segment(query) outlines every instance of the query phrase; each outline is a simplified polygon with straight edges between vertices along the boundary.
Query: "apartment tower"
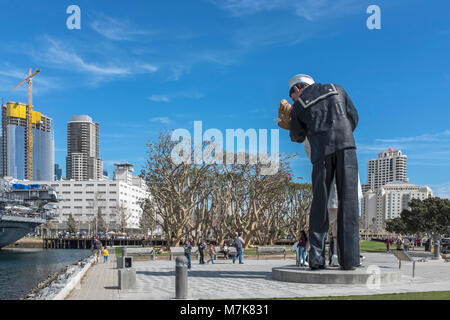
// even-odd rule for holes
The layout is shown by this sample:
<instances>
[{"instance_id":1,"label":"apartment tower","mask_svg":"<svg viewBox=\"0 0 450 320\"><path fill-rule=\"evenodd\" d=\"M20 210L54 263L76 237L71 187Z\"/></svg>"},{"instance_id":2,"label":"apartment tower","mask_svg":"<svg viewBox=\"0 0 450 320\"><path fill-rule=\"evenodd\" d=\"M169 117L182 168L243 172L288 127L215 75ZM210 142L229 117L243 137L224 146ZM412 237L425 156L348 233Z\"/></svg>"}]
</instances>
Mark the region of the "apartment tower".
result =
<instances>
[{"instance_id":1,"label":"apartment tower","mask_svg":"<svg viewBox=\"0 0 450 320\"><path fill-rule=\"evenodd\" d=\"M93 119L86 115L74 115L68 124L67 129L67 147L68 153L66 159L66 179L72 179L78 181L91 180L102 180L103 176L103 163L99 156L99 124L91 120Z\"/></svg>"},{"instance_id":2,"label":"apartment tower","mask_svg":"<svg viewBox=\"0 0 450 320\"><path fill-rule=\"evenodd\" d=\"M363 192L367 192L369 190L375 190L392 181L398 181L409 182L406 176L407 160L407 156L402 154L400 150L392 150L391 148L383 152L379 153L377 159L372 159L368 161L367 180L367 184L363 186Z\"/></svg>"}]
</instances>

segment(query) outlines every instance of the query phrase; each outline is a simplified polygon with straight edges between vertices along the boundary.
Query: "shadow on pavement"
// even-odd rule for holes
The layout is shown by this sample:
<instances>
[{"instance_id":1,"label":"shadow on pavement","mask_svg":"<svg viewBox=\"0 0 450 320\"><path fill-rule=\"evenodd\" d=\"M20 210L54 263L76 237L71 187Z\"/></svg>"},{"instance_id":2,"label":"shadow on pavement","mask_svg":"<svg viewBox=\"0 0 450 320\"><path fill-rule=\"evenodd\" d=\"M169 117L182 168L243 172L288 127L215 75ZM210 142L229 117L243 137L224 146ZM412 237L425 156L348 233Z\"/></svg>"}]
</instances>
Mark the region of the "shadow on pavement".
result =
<instances>
[{"instance_id":1,"label":"shadow on pavement","mask_svg":"<svg viewBox=\"0 0 450 320\"><path fill-rule=\"evenodd\" d=\"M272 272L260 272L238 271L196 271L191 269L188 273L188 277L194 277L217 278L230 278L234 279L239 278L246 278L244 279L252 278L267 279L271 279ZM138 271L135 273L148 276L162 276L175 277L175 271L165 272Z\"/></svg>"}]
</instances>

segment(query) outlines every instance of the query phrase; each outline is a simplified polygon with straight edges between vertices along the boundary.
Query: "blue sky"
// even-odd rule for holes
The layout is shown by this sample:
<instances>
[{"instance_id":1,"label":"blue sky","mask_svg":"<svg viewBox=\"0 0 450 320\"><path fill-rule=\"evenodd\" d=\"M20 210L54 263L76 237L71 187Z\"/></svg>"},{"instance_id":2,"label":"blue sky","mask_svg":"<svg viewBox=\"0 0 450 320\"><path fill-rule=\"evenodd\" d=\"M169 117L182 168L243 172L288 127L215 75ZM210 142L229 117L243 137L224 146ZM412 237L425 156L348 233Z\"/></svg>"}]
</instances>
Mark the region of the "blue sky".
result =
<instances>
[{"instance_id":1,"label":"blue sky","mask_svg":"<svg viewBox=\"0 0 450 320\"><path fill-rule=\"evenodd\" d=\"M225 129L274 129L280 99L287 98L289 78L297 73L310 73L318 82L339 84L345 87L360 114L360 124L355 132L362 184L366 182L367 161L388 148L399 149L408 156L408 176L411 183L431 186L436 195L450 198L450 25L448 18L450 3L446 1L282 0L105 1L0 0L0 25L2 44L0 51L0 96L6 100L26 102L26 87L14 91L10 89L24 77L29 67L42 69L34 81L33 96L36 109L55 120L55 161L65 169L67 123L74 114L87 114L100 124L100 152L105 167L111 173L115 161L130 161L138 172L145 162L147 141L156 139L160 130L185 128L193 132L193 120L202 120L204 129L217 128L225 134ZM311 166L304 154L303 146L290 142L287 131L280 130L280 152L299 154L292 164L295 174L310 182ZM67 6L75 4L81 8L81 30L70 30L66 28ZM381 30L368 30L366 8L373 3L381 7Z\"/></svg>"}]
</instances>

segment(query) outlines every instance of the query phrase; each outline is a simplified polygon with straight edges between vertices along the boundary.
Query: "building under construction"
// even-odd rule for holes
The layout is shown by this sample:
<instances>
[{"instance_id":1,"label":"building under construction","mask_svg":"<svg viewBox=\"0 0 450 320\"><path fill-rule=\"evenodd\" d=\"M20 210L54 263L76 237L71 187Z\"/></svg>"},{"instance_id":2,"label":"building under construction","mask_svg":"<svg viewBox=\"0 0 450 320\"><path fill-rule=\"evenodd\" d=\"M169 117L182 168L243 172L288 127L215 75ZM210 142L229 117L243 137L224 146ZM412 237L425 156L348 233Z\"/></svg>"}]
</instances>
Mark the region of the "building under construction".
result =
<instances>
[{"instance_id":1,"label":"building under construction","mask_svg":"<svg viewBox=\"0 0 450 320\"><path fill-rule=\"evenodd\" d=\"M2 126L1 149L1 172L2 176L6 176L21 180L28 179L29 170L28 159L27 118L27 105L22 103L12 102L8 102L2 106ZM32 170L33 176L33 180L50 181L54 181L54 132L52 124L52 119L34 110L32 112L32 133L33 145L32 160L33 166Z\"/></svg>"}]
</instances>

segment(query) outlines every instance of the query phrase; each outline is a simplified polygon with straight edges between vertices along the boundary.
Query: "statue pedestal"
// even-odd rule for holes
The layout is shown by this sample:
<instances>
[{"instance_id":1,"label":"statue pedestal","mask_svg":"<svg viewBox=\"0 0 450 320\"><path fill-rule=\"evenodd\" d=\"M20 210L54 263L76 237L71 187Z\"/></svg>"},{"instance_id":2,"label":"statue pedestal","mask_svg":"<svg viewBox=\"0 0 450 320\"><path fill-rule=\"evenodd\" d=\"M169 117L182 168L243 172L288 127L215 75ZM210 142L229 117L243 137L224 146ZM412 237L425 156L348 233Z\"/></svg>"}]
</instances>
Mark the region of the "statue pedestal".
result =
<instances>
[{"instance_id":1,"label":"statue pedestal","mask_svg":"<svg viewBox=\"0 0 450 320\"><path fill-rule=\"evenodd\" d=\"M396 268L392 268L383 266L378 268L373 265L369 267L357 268L352 271L341 270L337 267L329 267L324 270L318 270L312 271L306 267L303 268L294 266L278 267L272 269L272 279L280 281L301 283L324 284L366 284L369 282L376 281L381 284L397 282L401 280L402 274L400 270Z\"/></svg>"}]
</instances>

